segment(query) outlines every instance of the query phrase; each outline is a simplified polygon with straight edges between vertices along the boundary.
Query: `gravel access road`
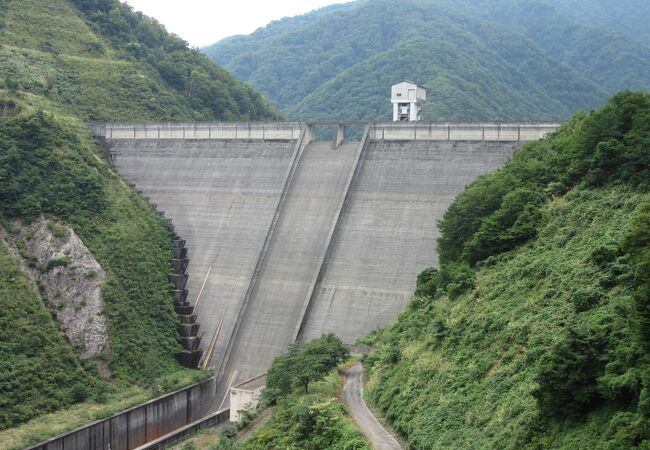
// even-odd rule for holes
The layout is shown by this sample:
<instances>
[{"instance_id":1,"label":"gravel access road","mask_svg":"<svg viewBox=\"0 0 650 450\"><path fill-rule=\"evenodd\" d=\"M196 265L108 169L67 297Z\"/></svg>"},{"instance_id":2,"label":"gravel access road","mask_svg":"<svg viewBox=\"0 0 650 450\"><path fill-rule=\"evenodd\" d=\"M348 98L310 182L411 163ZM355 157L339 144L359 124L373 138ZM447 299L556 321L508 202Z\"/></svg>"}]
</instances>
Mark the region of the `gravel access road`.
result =
<instances>
[{"instance_id":1,"label":"gravel access road","mask_svg":"<svg viewBox=\"0 0 650 450\"><path fill-rule=\"evenodd\" d=\"M375 450L401 450L401 447L397 440L382 426L367 406L363 398L363 384L362 380L363 370L361 363L357 362L345 372L345 382L342 394L342 399L354 421L361 430Z\"/></svg>"}]
</instances>

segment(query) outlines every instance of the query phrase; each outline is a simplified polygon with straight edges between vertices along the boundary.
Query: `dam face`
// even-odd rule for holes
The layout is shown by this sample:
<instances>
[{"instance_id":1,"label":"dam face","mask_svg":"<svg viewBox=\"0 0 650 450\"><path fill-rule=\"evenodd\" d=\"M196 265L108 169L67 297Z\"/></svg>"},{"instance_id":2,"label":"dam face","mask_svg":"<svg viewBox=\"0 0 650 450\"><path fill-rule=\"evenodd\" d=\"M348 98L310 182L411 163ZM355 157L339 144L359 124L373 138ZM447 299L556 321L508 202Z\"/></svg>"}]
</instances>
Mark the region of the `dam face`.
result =
<instances>
[{"instance_id":1,"label":"dam face","mask_svg":"<svg viewBox=\"0 0 650 450\"><path fill-rule=\"evenodd\" d=\"M206 363L217 368L221 394L230 385L261 374L292 341L311 339L332 331L349 343L390 322L403 310L414 289L416 276L422 269L436 264L435 249L438 233L436 224L456 195L478 176L502 166L525 141L535 140L558 127L557 123L389 124L366 124L362 141L339 144L332 142L313 141L313 124L286 123L278 124L230 124L104 125L95 131L105 139L109 157L119 174L149 197L172 221L189 248L188 301L196 308Z\"/></svg>"}]
</instances>

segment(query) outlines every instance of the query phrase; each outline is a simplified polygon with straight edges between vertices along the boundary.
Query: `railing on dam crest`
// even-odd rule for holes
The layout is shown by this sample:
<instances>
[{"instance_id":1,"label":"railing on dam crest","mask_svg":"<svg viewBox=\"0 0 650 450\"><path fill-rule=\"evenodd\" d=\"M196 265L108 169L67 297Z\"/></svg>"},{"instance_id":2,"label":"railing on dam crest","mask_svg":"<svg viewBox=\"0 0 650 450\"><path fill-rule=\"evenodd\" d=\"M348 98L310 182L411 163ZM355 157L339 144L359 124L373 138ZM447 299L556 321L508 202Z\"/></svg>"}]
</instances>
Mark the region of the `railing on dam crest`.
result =
<instances>
[{"instance_id":1,"label":"railing on dam crest","mask_svg":"<svg viewBox=\"0 0 650 450\"><path fill-rule=\"evenodd\" d=\"M560 122L421 122L413 123L391 122L334 121L311 121L304 122L192 123L163 123L141 124L114 123L110 124L90 124L91 129L97 136L110 140L157 140L161 139L186 140L203 140L207 139L222 140L252 140L282 141L298 139L303 129L313 130L307 134L313 139L315 126L337 126L337 142L342 141L347 126L360 125L370 125L369 140L400 141L428 140L433 141L487 141L504 142L535 141L554 131L561 126Z\"/></svg>"}]
</instances>

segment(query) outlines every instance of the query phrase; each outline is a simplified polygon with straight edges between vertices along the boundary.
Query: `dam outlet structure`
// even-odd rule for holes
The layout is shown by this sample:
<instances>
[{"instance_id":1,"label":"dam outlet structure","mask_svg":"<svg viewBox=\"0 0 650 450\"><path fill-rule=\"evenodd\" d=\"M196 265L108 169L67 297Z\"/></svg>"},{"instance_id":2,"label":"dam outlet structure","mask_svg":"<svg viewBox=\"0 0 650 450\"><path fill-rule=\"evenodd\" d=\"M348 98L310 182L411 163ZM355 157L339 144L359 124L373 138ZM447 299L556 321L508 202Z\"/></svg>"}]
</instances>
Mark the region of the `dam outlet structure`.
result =
<instances>
[{"instance_id":1,"label":"dam outlet structure","mask_svg":"<svg viewBox=\"0 0 650 450\"><path fill-rule=\"evenodd\" d=\"M321 121L316 122L236 123L96 124L93 132L105 141L106 155L118 173L164 211L193 257L183 263L183 305L201 325L202 340L194 339L202 352L201 367L216 367L217 393L213 411L227 405L228 387L266 372L274 357L284 352L290 343L333 332L350 345L358 338L390 323L404 308L413 292L417 273L436 264L437 223L455 197L477 177L501 167L523 143L540 139L561 125L555 122L380 123ZM336 129L334 141L318 141L320 126ZM363 127L361 140L346 141L346 127Z\"/></svg>"}]
</instances>

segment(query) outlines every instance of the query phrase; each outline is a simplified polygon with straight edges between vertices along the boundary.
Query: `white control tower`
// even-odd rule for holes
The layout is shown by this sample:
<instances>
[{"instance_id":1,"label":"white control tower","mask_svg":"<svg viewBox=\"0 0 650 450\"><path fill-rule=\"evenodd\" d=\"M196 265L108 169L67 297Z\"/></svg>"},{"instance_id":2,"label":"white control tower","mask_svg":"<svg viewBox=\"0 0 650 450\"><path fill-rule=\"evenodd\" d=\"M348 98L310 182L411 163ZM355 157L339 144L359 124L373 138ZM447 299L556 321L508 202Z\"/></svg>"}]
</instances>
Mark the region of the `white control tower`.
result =
<instances>
[{"instance_id":1,"label":"white control tower","mask_svg":"<svg viewBox=\"0 0 650 450\"><path fill-rule=\"evenodd\" d=\"M405 81L392 86L391 95L391 101L393 105L393 121L417 121L421 120L421 114L422 104L426 99L426 89L410 81Z\"/></svg>"}]
</instances>

